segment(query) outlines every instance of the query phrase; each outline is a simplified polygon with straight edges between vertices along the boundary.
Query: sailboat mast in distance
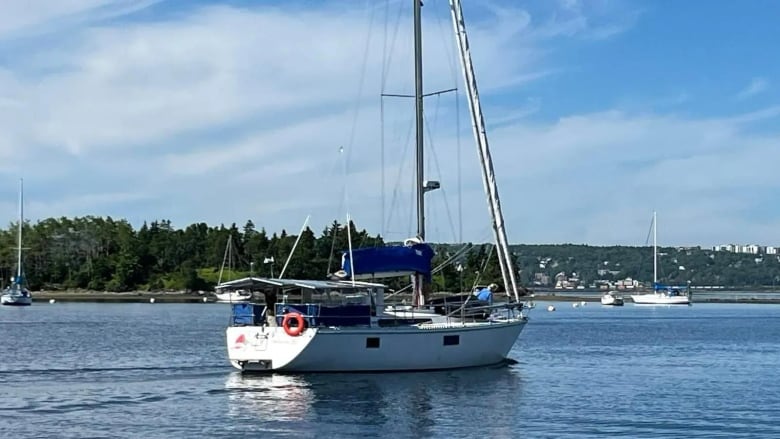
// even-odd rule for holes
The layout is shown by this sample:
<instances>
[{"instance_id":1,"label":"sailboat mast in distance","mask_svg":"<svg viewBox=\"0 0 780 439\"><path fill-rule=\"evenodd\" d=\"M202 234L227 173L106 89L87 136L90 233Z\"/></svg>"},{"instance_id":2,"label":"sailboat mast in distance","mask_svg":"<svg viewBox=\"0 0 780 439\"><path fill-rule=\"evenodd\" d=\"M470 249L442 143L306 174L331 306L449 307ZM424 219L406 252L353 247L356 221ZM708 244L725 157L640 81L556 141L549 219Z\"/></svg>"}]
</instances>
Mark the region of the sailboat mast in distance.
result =
<instances>
[{"instance_id":1,"label":"sailboat mast in distance","mask_svg":"<svg viewBox=\"0 0 780 439\"><path fill-rule=\"evenodd\" d=\"M653 217L653 284L657 283L657 215L654 210Z\"/></svg>"},{"instance_id":2,"label":"sailboat mast in distance","mask_svg":"<svg viewBox=\"0 0 780 439\"><path fill-rule=\"evenodd\" d=\"M24 179L20 178L19 189L20 187L19 196L19 218L18 231L17 254L17 282L21 282L22 270L22 236L24 216L23 205L23 180Z\"/></svg>"}]
</instances>

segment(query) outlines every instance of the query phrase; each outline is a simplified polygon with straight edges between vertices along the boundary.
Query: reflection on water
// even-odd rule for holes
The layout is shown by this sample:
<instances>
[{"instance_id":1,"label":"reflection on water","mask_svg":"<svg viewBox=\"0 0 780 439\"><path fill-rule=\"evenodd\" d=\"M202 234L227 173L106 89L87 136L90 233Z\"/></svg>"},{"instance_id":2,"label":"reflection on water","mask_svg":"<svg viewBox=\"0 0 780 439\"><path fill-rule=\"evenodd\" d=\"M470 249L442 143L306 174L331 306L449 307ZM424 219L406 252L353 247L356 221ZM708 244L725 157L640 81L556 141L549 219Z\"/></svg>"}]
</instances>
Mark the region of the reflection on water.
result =
<instances>
[{"instance_id":1,"label":"reflection on water","mask_svg":"<svg viewBox=\"0 0 780 439\"><path fill-rule=\"evenodd\" d=\"M359 437L384 428L401 437L438 435L444 433L452 437L471 436L489 431L494 434L507 435L506 425L513 425L510 419L501 419L509 414L491 412L489 417L495 424L505 426L502 430L493 430L483 422L470 433L462 418L452 414L465 411L477 417L495 410L496 398L518 400L522 394L520 371L514 366L497 367L422 373L378 374L243 375L235 372L228 376L225 386L228 397L228 412L231 417L250 419L262 428L276 431L300 431L307 425L319 434L344 436L346 425L351 434Z\"/></svg>"},{"instance_id":2,"label":"reflection on water","mask_svg":"<svg viewBox=\"0 0 780 439\"><path fill-rule=\"evenodd\" d=\"M228 391L229 411L229 416L245 416L249 413L255 414L258 418L267 420L271 419L281 421L296 421L305 419L308 409L313 400L313 394L307 383L301 377L289 375L265 375L245 376L238 372L234 372L229 375L224 388Z\"/></svg>"}]
</instances>

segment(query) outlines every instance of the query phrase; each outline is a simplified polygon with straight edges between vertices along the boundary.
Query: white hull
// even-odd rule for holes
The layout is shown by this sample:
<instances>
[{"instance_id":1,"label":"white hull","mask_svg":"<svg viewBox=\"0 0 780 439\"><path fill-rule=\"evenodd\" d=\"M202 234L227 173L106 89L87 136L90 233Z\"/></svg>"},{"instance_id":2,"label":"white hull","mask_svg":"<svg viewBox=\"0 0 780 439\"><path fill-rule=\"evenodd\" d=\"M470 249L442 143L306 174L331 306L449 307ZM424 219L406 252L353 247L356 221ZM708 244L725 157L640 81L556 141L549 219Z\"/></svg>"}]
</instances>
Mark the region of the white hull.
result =
<instances>
[{"instance_id":1,"label":"white hull","mask_svg":"<svg viewBox=\"0 0 780 439\"><path fill-rule=\"evenodd\" d=\"M332 328L308 328L299 336L290 336L280 327L256 326L234 326L227 328L226 333L229 358L234 367L246 371L327 372L409 371L462 368L496 364L504 361L526 323L526 319L513 319L503 322L479 323L424 324L416 326L385 328L352 327ZM378 339L379 347L367 347L370 339ZM450 344L445 346L445 337Z\"/></svg>"},{"instance_id":2,"label":"white hull","mask_svg":"<svg viewBox=\"0 0 780 439\"><path fill-rule=\"evenodd\" d=\"M0 305L17 306L30 306L32 303L32 299L30 296L26 296L11 294L3 294L0 298Z\"/></svg>"},{"instance_id":3,"label":"white hull","mask_svg":"<svg viewBox=\"0 0 780 439\"><path fill-rule=\"evenodd\" d=\"M617 306L621 306L625 303L622 297L613 295L614 294L606 294L601 297L601 304L604 305Z\"/></svg>"},{"instance_id":4,"label":"white hull","mask_svg":"<svg viewBox=\"0 0 780 439\"><path fill-rule=\"evenodd\" d=\"M244 302L248 301L252 298L252 294L238 292L234 291L228 291L230 292L215 293L216 301L218 302L233 303Z\"/></svg>"},{"instance_id":5,"label":"white hull","mask_svg":"<svg viewBox=\"0 0 780 439\"><path fill-rule=\"evenodd\" d=\"M632 300L636 304L674 305L690 305L690 298L685 295L671 296L661 293L649 293L651 294L631 295Z\"/></svg>"}]
</instances>

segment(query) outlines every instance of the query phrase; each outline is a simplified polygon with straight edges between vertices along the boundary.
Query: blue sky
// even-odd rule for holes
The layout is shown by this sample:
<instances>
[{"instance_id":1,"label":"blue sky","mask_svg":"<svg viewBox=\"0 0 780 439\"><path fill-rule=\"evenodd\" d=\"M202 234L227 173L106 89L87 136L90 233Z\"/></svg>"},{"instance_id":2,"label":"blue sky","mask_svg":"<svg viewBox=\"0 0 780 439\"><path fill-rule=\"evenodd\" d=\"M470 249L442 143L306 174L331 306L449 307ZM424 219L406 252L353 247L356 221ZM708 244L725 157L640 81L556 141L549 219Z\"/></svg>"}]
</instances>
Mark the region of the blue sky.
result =
<instances>
[{"instance_id":1,"label":"blue sky","mask_svg":"<svg viewBox=\"0 0 780 439\"><path fill-rule=\"evenodd\" d=\"M412 234L411 101L399 99L384 100L384 130L380 123L381 72L386 68L386 93L409 93L412 89L409 1L273 1L71 0L63 2L6 0L0 18L0 207L5 222L15 220L17 178L25 177L27 218L94 215L126 218L138 226L143 220L170 219L178 226L203 221L212 224L252 221L272 231L297 231L308 214L315 230L349 213L360 226L398 240ZM780 182L780 60L776 57L778 2L553 0L525 1L463 1L510 240L517 243L643 244L653 209L658 211L660 243L674 245L709 245L731 242L780 245ZM491 235L464 98L446 95L426 100L428 178L441 180L445 189L428 195L429 240L458 241L461 221L464 240L487 241ZM424 9L426 91L462 86L446 0L426 0Z\"/></svg>"}]
</instances>

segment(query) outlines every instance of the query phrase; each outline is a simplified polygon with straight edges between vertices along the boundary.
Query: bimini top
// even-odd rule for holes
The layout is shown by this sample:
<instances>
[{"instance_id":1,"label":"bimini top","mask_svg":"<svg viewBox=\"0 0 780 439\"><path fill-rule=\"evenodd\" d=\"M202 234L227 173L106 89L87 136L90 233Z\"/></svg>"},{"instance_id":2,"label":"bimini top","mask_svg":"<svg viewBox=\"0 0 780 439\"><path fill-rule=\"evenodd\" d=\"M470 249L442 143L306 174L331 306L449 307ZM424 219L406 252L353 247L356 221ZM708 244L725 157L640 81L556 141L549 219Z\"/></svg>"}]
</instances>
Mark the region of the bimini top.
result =
<instances>
[{"instance_id":1,"label":"bimini top","mask_svg":"<svg viewBox=\"0 0 780 439\"><path fill-rule=\"evenodd\" d=\"M373 288L385 288L386 286L382 284L362 282L340 281L318 280L303 280L253 277L247 277L227 282L223 282L215 287L217 289L266 289L275 287L284 289L287 288L299 288L315 290L343 290Z\"/></svg>"},{"instance_id":2,"label":"bimini top","mask_svg":"<svg viewBox=\"0 0 780 439\"><path fill-rule=\"evenodd\" d=\"M351 252L345 251L342 258L343 278L351 278L353 267L355 279L385 278L417 273L430 277L431 271L431 262L434 255L433 249L425 243L413 243L413 244L357 249Z\"/></svg>"}]
</instances>

